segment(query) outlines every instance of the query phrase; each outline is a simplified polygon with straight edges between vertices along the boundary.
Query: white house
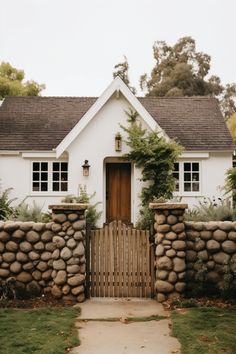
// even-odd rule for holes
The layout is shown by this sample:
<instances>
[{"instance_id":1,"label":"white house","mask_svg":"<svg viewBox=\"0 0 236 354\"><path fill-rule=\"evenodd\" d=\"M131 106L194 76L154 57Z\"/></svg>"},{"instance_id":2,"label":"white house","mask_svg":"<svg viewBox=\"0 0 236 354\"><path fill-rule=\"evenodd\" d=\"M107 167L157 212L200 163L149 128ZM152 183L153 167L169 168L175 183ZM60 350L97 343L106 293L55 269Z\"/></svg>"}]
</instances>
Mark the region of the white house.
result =
<instances>
[{"instance_id":1,"label":"white house","mask_svg":"<svg viewBox=\"0 0 236 354\"><path fill-rule=\"evenodd\" d=\"M176 166L175 177L178 181L175 194L190 205L197 204L196 197L220 197L219 187L224 185L226 170L232 166L232 155L234 146L215 99L207 97L176 97L166 98L146 97L136 98L118 76L98 98L92 97L9 97L4 100L0 108L0 181L2 189L13 187L11 197L17 197L19 202L24 199L29 204L35 201L45 209L51 203L60 202L65 195L72 194L78 195L78 185L86 186L89 194L96 192L92 202L99 202L98 209L102 210L101 224L115 218L136 222L140 203L139 196L141 189L140 172L133 164L123 160L122 156L127 150L124 140L124 134L119 124L127 125L127 116L125 112L131 108L138 112L141 123L147 128L158 132L167 138L176 138L185 148ZM120 132L123 138L121 151L117 151L115 144L115 136ZM84 175L85 159L90 166L88 177Z\"/></svg>"}]
</instances>

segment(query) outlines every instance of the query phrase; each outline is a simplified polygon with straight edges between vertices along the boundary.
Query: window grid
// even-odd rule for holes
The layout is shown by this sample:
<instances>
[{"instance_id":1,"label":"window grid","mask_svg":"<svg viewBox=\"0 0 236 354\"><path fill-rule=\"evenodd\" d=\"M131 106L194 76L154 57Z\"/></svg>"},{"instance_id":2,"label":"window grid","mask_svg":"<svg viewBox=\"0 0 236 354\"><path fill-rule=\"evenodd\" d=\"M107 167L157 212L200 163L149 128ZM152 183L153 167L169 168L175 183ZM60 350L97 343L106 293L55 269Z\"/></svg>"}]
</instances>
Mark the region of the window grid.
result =
<instances>
[{"instance_id":1,"label":"window grid","mask_svg":"<svg viewBox=\"0 0 236 354\"><path fill-rule=\"evenodd\" d=\"M186 161L182 162L178 162L174 164L174 167L173 176L175 179L175 192L180 193L199 193L200 191L200 162L190 161Z\"/></svg>"},{"instance_id":2,"label":"window grid","mask_svg":"<svg viewBox=\"0 0 236 354\"><path fill-rule=\"evenodd\" d=\"M32 161L32 170L31 174L32 182L32 192L64 192L68 191L68 162L60 162Z\"/></svg>"},{"instance_id":3,"label":"window grid","mask_svg":"<svg viewBox=\"0 0 236 354\"><path fill-rule=\"evenodd\" d=\"M183 171L184 179L183 177L184 185L184 192L199 192L199 163L197 162L184 162L183 167Z\"/></svg>"},{"instance_id":4,"label":"window grid","mask_svg":"<svg viewBox=\"0 0 236 354\"><path fill-rule=\"evenodd\" d=\"M53 162L52 175L52 190L55 191L67 191L68 189L68 163L66 162Z\"/></svg>"},{"instance_id":5,"label":"window grid","mask_svg":"<svg viewBox=\"0 0 236 354\"><path fill-rule=\"evenodd\" d=\"M48 190L48 163L46 162L33 162L33 171L32 186L32 190L38 192L47 192Z\"/></svg>"}]
</instances>

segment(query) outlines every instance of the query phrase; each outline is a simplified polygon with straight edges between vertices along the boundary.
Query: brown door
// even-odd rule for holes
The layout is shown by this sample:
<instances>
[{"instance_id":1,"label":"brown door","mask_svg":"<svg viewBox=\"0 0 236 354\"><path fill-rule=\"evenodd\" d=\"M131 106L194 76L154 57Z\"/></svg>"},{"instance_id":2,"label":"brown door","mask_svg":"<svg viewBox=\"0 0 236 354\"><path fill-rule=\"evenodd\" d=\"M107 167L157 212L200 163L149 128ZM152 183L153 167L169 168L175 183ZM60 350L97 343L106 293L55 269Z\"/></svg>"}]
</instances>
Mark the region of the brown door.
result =
<instances>
[{"instance_id":1,"label":"brown door","mask_svg":"<svg viewBox=\"0 0 236 354\"><path fill-rule=\"evenodd\" d=\"M107 163L106 166L106 221L110 222L114 220L120 220L126 223L131 223L131 167L130 163Z\"/></svg>"}]
</instances>

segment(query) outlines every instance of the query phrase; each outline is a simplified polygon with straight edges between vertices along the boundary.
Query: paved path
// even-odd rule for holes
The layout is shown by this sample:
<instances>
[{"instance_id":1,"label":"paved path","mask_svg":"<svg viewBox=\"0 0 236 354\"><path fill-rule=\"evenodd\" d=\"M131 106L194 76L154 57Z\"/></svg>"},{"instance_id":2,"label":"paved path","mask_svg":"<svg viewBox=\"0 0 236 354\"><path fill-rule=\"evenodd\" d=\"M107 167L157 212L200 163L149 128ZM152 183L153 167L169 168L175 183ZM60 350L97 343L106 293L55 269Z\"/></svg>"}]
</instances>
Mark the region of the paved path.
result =
<instances>
[{"instance_id":1,"label":"paved path","mask_svg":"<svg viewBox=\"0 0 236 354\"><path fill-rule=\"evenodd\" d=\"M153 300L145 299L138 299L94 298L79 305L81 308L81 315L76 323L79 330L80 346L73 349L72 354L136 354L140 353L147 354L180 354L180 345L176 338L171 337L169 326L170 322L168 313L164 310L162 305ZM153 315L164 316L167 318L157 321L147 321L126 323L126 317L148 317ZM118 320L111 321L114 317Z\"/></svg>"}]
</instances>

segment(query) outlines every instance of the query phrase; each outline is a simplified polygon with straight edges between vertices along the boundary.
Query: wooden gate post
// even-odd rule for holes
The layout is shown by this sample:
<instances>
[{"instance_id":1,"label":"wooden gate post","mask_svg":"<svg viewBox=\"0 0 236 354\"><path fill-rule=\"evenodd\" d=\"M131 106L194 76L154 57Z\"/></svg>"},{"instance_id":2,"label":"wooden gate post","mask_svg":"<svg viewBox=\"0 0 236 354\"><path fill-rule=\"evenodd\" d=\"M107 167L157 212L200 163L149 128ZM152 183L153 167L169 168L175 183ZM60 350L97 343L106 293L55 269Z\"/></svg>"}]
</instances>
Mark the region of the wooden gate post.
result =
<instances>
[{"instance_id":1,"label":"wooden gate post","mask_svg":"<svg viewBox=\"0 0 236 354\"><path fill-rule=\"evenodd\" d=\"M53 238L53 242L55 245L55 249L52 255L52 265L53 269L52 276L53 280L52 295L57 298L61 298L65 301L72 303L75 302L81 302L85 300L85 275L86 271L85 266L85 240L86 230L85 211L87 208L87 204L64 203L66 204L50 205L49 207L52 211L52 218L53 222L52 229L55 235Z\"/></svg>"},{"instance_id":2,"label":"wooden gate post","mask_svg":"<svg viewBox=\"0 0 236 354\"><path fill-rule=\"evenodd\" d=\"M186 264L185 260L186 254L186 242L185 225L183 221L183 215L188 205L180 203L150 203L149 207L155 211L155 221L154 228L156 232L155 237L155 242L156 246L155 253L155 265L156 269L155 286L158 302L162 302L169 298L179 298L184 291L186 286L185 278L186 276Z\"/></svg>"}]
</instances>

